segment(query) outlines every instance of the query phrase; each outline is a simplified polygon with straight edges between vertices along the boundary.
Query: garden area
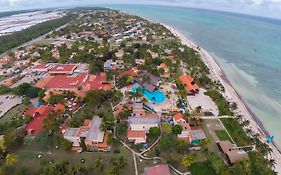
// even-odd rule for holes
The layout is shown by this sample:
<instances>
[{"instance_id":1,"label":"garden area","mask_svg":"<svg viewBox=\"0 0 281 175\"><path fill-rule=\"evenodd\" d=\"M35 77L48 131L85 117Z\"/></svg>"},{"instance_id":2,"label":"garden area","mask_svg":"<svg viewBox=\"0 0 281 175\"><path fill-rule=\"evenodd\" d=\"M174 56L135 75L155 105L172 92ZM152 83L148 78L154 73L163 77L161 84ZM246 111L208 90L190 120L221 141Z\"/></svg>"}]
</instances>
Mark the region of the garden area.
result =
<instances>
[{"instance_id":1,"label":"garden area","mask_svg":"<svg viewBox=\"0 0 281 175\"><path fill-rule=\"evenodd\" d=\"M215 130L215 132L220 140L223 141L228 141L232 142L231 138L229 136L225 130Z\"/></svg>"}]
</instances>

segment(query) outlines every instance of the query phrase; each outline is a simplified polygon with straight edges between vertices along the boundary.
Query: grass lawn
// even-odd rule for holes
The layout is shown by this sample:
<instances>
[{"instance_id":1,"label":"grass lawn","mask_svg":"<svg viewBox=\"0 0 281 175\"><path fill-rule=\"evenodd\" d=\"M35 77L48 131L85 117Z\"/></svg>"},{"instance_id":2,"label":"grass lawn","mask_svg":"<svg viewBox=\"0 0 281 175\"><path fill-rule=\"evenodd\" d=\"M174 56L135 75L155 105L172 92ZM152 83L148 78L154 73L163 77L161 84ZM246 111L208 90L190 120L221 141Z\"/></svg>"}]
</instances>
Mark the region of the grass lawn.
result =
<instances>
[{"instance_id":1,"label":"grass lawn","mask_svg":"<svg viewBox=\"0 0 281 175\"><path fill-rule=\"evenodd\" d=\"M191 170L191 174L194 175L216 175L215 171L213 169L208 161L204 161L206 162L200 162L192 164L190 168Z\"/></svg>"},{"instance_id":2,"label":"grass lawn","mask_svg":"<svg viewBox=\"0 0 281 175\"><path fill-rule=\"evenodd\" d=\"M32 169L37 172L40 168L44 168L51 161L61 161L65 160L70 162L72 164L78 166L82 166L82 165L93 168L93 174L101 174L99 175L105 174L112 166L110 161L113 157L118 158L123 155L127 160L128 166L127 164L126 170L122 171L121 170L121 174L128 175L134 174L134 170L133 159L132 154L125 148L121 146L117 146L121 153L117 154L113 154L113 150L110 152L84 152L80 153L63 151L64 150L48 149L50 150L42 149L39 144L38 146L36 143L26 144L19 150L14 153L18 156L17 167L24 166ZM103 160L104 164L104 169L105 170L101 171L95 167L95 160L99 158L99 157ZM81 159L85 159L85 164L81 163ZM38 156L40 153L42 156L39 160Z\"/></svg>"},{"instance_id":3,"label":"grass lawn","mask_svg":"<svg viewBox=\"0 0 281 175\"><path fill-rule=\"evenodd\" d=\"M227 140L231 142L232 142L229 136L225 130L215 130L215 132L220 140L223 141L227 141Z\"/></svg>"},{"instance_id":4,"label":"grass lawn","mask_svg":"<svg viewBox=\"0 0 281 175\"><path fill-rule=\"evenodd\" d=\"M23 104L19 104L21 105L18 105L9 110L1 119L0 117L0 123L3 124L7 122L10 122L11 120L11 119L20 117L22 112L23 112L29 107Z\"/></svg>"},{"instance_id":5,"label":"grass lawn","mask_svg":"<svg viewBox=\"0 0 281 175\"><path fill-rule=\"evenodd\" d=\"M242 127L236 119L231 118L227 118L225 119L221 119L221 120L223 124L238 146L250 145L249 144L251 143L250 139L247 135L245 131L244 131Z\"/></svg>"}]
</instances>

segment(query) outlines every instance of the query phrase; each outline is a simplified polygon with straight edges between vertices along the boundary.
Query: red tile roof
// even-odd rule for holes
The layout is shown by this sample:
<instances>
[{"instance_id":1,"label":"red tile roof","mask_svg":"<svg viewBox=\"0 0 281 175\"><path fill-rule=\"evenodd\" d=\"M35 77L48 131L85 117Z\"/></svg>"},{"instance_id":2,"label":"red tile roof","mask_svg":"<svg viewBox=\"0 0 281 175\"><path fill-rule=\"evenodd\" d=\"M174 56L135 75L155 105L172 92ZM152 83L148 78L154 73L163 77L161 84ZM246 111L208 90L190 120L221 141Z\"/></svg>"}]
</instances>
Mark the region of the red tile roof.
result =
<instances>
[{"instance_id":1,"label":"red tile roof","mask_svg":"<svg viewBox=\"0 0 281 175\"><path fill-rule=\"evenodd\" d=\"M93 75L90 75L86 82L83 85L83 91L85 92L89 90L109 90L113 87L112 86L111 84L107 82L106 77L106 73L101 73L101 74L97 76Z\"/></svg>"},{"instance_id":2,"label":"red tile roof","mask_svg":"<svg viewBox=\"0 0 281 175\"><path fill-rule=\"evenodd\" d=\"M27 111L24 115L28 115L34 116L32 120L26 125L26 128L25 128L28 133L29 134L33 135L37 134L41 132L43 127L43 122L44 120L53 109L53 107L48 107L44 105L41 106L35 110L34 110L35 108L32 109L32 108ZM33 114L31 113L32 111L33 113Z\"/></svg>"},{"instance_id":3,"label":"red tile roof","mask_svg":"<svg viewBox=\"0 0 281 175\"><path fill-rule=\"evenodd\" d=\"M76 69L77 65L75 64L59 64L57 65L56 65L52 68L50 69L49 73L54 74L72 74L75 69Z\"/></svg>"},{"instance_id":4,"label":"red tile roof","mask_svg":"<svg viewBox=\"0 0 281 175\"><path fill-rule=\"evenodd\" d=\"M183 75L179 76L179 79L185 88L185 89L187 93L191 93L198 92L199 91L199 87L198 85L193 83L193 79L190 75L186 76L187 75Z\"/></svg>"},{"instance_id":5,"label":"red tile roof","mask_svg":"<svg viewBox=\"0 0 281 175\"><path fill-rule=\"evenodd\" d=\"M182 120L184 120L184 115L181 113L179 113L173 116L173 120L177 122L177 121Z\"/></svg>"},{"instance_id":6,"label":"red tile roof","mask_svg":"<svg viewBox=\"0 0 281 175\"><path fill-rule=\"evenodd\" d=\"M144 171L144 175L170 175L170 173L169 166L166 164L161 164L163 165L159 165L152 167L146 167Z\"/></svg>"},{"instance_id":7,"label":"red tile roof","mask_svg":"<svg viewBox=\"0 0 281 175\"><path fill-rule=\"evenodd\" d=\"M127 76L131 76L137 73L139 70L137 67L134 67L130 69L122 72L118 73L118 77L121 77L127 75Z\"/></svg>"},{"instance_id":8,"label":"red tile roof","mask_svg":"<svg viewBox=\"0 0 281 175\"><path fill-rule=\"evenodd\" d=\"M62 75L54 76L45 86L46 89L59 89L68 90L77 89L81 86L82 86L85 81L87 80L88 76L88 74L86 73L81 73L75 76L70 76Z\"/></svg>"},{"instance_id":9,"label":"red tile roof","mask_svg":"<svg viewBox=\"0 0 281 175\"><path fill-rule=\"evenodd\" d=\"M128 127L127 133L127 137L128 139L133 138L145 138L146 136L146 132L144 131L133 131L129 128Z\"/></svg>"},{"instance_id":10,"label":"red tile roof","mask_svg":"<svg viewBox=\"0 0 281 175\"><path fill-rule=\"evenodd\" d=\"M89 119L85 119L87 120L84 120L83 126L89 126L91 122L91 120Z\"/></svg>"}]
</instances>

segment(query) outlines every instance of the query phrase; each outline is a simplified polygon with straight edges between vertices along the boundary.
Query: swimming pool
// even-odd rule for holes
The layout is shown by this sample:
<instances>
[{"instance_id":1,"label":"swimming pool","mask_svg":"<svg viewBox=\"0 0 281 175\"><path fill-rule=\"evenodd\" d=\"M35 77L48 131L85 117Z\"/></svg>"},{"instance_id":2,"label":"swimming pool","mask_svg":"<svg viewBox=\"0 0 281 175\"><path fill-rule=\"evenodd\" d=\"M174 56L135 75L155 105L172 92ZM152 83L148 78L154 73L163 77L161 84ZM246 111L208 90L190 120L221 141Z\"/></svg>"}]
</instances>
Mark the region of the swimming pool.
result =
<instances>
[{"instance_id":1,"label":"swimming pool","mask_svg":"<svg viewBox=\"0 0 281 175\"><path fill-rule=\"evenodd\" d=\"M163 103L165 101L165 97L164 93L163 93L159 90L158 90L154 92L150 92L144 88L139 86L134 86L132 89L133 92L136 92L138 88L142 88L143 89L142 92L143 94L150 102L155 103Z\"/></svg>"}]
</instances>

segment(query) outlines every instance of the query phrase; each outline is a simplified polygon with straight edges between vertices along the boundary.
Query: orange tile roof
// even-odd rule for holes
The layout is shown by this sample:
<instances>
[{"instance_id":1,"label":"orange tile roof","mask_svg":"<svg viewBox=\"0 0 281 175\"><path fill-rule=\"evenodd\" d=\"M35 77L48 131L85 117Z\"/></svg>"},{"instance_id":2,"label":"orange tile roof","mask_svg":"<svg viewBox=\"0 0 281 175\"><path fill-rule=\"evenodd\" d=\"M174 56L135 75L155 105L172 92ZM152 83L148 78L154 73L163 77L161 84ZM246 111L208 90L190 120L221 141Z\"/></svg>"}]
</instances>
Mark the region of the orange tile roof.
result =
<instances>
[{"instance_id":1,"label":"orange tile roof","mask_svg":"<svg viewBox=\"0 0 281 175\"><path fill-rule=\"evenodd\" d=\"M109 147L108 142L108 135L109 134L105 133L104 138L102 143L98 143L98 148L103 148L101 149L105 148L108 148Z\"/></svg>"},{"instance_id":2,"label":"orange tile roof","mask_svg":"<svg viewBox=\"0 0 281 175\"><path fill-rule=\"evenodd\" d=\"M63 104L59 103L59 105L58 103L54 109L54 111L57 111L55 112L61 111L61 112L65 110L65 106Z\"/></svg>"},{"instance_id":3,"label":"orange tile roof","mask_svg":"<svg viewBox=\"0 0 281 175\"><path fill-rule=\"evenodd\" d=\"M133 131L129 128L128 127L127 134L127 138L145 138L146 136L146 135L145 131Z\"/></svg>"},{"instance_id":4,"label":"orange tile roof","mask_svg":"<svg viewBox=\"0 0 281 175\"><path fill-rule=\"evenodd\" d=\"M45 105L41 105L36 111L36 113L40 113L38 114L43 115L46 111L48 107Z\"/></svg>"},{"instance_id":5,"label":"orange tile roof","mask_svg":"<svg viewBox=\"0 0 281 175\"><path fill-rule=\"evenodd\" d=\"M180 120L184 120L184 115L181 113L177 113L177 114L173 116L173 119L176 121Z\"/></svg>"},{"instance_id":6,"label":"orange tile roof","mask_svg":"<svg viewBox=\"0 0 281 175\"><path fill-rule=\"evenodd\" d=\"M179 79L185 88L185 90L188 92L186 93L197 92L199 91L199 86L197 84L193 84L193 79L190 75L186 76L187 75L182 75L178 77L180 78Z\"/></svg>"},{"instance_id":7,"label":"orange tile roof","mask_svg":"<svg viewBox=\"0 0 281 175\"><path fill-rule=\"evenodd\" d=\"M37 82L35 86L39 88L45 88L48 83L55 77L52 76L48 76L44 78Z\"/></svg>"}]
</instances>

